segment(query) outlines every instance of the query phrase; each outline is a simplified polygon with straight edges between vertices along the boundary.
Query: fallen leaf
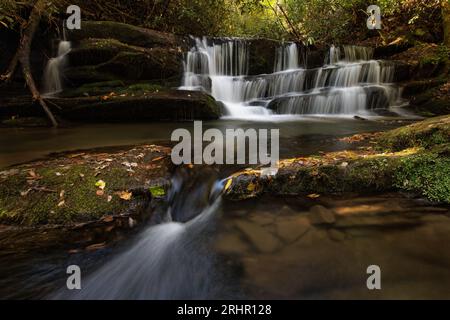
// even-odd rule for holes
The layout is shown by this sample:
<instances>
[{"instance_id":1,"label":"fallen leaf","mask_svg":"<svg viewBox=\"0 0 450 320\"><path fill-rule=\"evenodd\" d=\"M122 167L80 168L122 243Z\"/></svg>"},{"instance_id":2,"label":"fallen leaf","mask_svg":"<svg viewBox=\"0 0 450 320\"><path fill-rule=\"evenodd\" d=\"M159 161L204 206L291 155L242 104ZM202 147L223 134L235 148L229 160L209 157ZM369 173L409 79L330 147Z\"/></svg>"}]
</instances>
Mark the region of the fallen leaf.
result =
<instances>
[{"instance_id":1,"label":"fallen leaf","mask_svg":"<svg viewBox=\"0 0 450 320\"><path fill-rule=\"evenodd\" d=\"M232 181L232 179L228 179L226 184L224 188L225 192L226 191L231 187L233 179Z\"/></svg>"},{"instance_id":2,"label":"fallen leaf","mask_svg":"<svg viewBox=\"0 0 450 320\"><path fill-rule=\"evenodd\" d=\"M120 192L115 193L118 195L120 199L128 201L131 200L132 196L132 192L122 191Z\"/></svg>"},{"instance_id":3,"label":"fallen leaf","mask_svg":"<svg viewBox=\"0 0 450 320\"><path fill-rule=\"evenodd\" d=\"M112 201L112 197L110 194L107 199L107 202L111 202Z\"/></svg>"},{"instance_id":4,"label":"fallen leaf","mask_svg":"<svg viewBox=\"0 0 450 320\"><path fill-rule=\"evenodd\" d=\"M25 191L20 192L20 195L23 197L27 196L32 189L30 189L32 188L28 189Z\"/></svg>"},{"instance_id":5,"label":"fallen leaf","mask_svg":"<svg viewBox=\"0 0 450 320\"><path fill-rule=\"evenodd\" d=\"M106 186L106 183L102 180L100 180L96 182L95 186L102 190L104 190Z\"/></svg>"},{"instance_id":6,"label":"fallen leaf","mask_svg":"<svg viewBox=\"0 0 450 320\"><path fill-rule=\"evenodd\" d=\"M256 186L254 185L256 184L251 183L247 186L247 190L251 192L253 192L254 191Z\"/></svg>"},{"instance_id":7,"label":"fallen leaf","mask_svg":"<svg viewBox=\"0 0 450 320\"><path fill-rule=\"evenodd\" d=\"M318 194L311 194L307 196L308 198L312 199L316 199L320 197L320 195Z\"/></svg>"},{"instance_id":8,"label":"fallen leaf","mask_svg":"<svg viewBox=\"0 0 450 320\"><path fill-rule=\"evenodd\" d=\"M96 195L99 196L103 196L104 195L104 191L100 189L96 191Z\"/></svg>"},{"instance_id":9,"label":"fallen leaf","mask_svg":"<svg viewBox=\"0 0 450 320\"><path fill-rule=\"evenodd\" d=\"M65 201L63 200L59 202L57 206L60 207L64 206L65 205Z\"/></svg>"},{"instance_id":10,"label":"fallen leaf","mask_svg":"<svg viewBox=\"0 0 450 320\"><path fill-rule=\"evenodd\" d=\"M95 244L94 244L87 247L86 248L87 251L93 251L101 249L105 247L106 246L106 242L101 243Z\"/></svg>"},{"instance_id":11,"label":"fallen leaf","mask_svg":"<svg viewBox=\"0 0 450 320\"><path fill-rule=\"evenodd\" d=\"M63 198L65 194L65 190L62 190L59 195L60 198Z\"/></svg>"}]
</instances>

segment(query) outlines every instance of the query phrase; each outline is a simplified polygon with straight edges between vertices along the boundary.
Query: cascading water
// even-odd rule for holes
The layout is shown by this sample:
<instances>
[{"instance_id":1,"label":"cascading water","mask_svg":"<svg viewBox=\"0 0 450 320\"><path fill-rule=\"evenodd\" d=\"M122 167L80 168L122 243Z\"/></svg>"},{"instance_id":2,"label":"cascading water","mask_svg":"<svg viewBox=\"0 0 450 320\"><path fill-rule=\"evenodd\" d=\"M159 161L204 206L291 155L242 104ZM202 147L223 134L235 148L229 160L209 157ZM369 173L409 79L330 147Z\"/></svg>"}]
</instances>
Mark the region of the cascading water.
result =
<instances>
[{"instance_id":1,"label":"cascading water","mask_svg":"<svg viewBox=\"0 0 450 320\"><path fill-rule=\"evenodd\" d=\"M44 72L44 91L43 91L46 96L51 96L57 94L63 90L63 82L62 71L66 63L67 54L71 49L71 42L65 40L65 36L63 41L62 39L58 45L57 56L49 59Z\"/></svg>"},{"instance_id":2,"label":"cascading water","mask_svg":"<svg viewBox=\"0 0 450 320\"><path fill-rule=\"evenodd\" d=\"M49 298L56 299L105 299L109 300L120 299L156 300L163 299L217 299L232 298L236 291L231 289L229 281L225 280L226 274L223 270L218 270L217 262L214 251L211 247L215 229L215 223L221 212L221 197L224 181L216 180L210 172L194 177L186 171L178 171L172 181L172 187L168 195L169 208L162 218L163 222L157 225L151 226L144 230L127 250L113 258L82 281L82 290L76 291L68 291L65 287Z\"/></svg>"},{"instance_id":3,"label":"cascading water","mask_svg":"<svg viewBox=\"0 0 450 320\"><path fill-rule=\"evenodd\" d=\"M329 115L342 115L371 114L371 111L386 110L402 104L400 89L393 84L395 67L392 62L373 60L373 49L355 46L344 46L342 51L339 47L332 46L327 60L322 68L308 69L300 67L299 46L294 43L286 44L277 49L273 73L254 76L248 76L245 71L249 69L249 50L245 40L235 39L197 39L194 46L186 56L183 84L179 89L190 90L204 90L226 106L227 116L236 118L255 119L261 118L266 119L274 114Z\"/></svg>"}]
</instances>

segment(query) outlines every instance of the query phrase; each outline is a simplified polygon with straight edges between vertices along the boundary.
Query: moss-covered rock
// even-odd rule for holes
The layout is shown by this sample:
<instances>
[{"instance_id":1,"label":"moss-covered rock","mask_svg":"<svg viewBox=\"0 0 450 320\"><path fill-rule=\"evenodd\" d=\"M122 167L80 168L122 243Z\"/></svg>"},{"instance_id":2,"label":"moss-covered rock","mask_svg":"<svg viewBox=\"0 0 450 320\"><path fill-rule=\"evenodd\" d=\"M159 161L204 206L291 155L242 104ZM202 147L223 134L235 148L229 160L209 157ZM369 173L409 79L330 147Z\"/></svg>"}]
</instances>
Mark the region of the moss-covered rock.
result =
<instances>
[{"instance_id":1,"label":"moss-covered rock","mask_svg":"<svg viewBox=\"0 0 450 320\"><path fill-rule=\"evenodd\" d=\"M407 50L391 57L392 60L400 61L409 65L411 69L411 74L414 80L421 80L424 78L436 77L446 73L446 67L448 63L450 51L446 46L429 43L419 43Z\"/></svg>"},{"instance_id":2,"label":"moss-covered rock","mask_svg":"<svg viewBox=\"0 0 450 320\"><path fill-rule=\"evenodd\" d=\"M68 55L68 67L63 71L68 84L72 86L79 86L87 83L117 80L127 81L128 80L136 81L143 80L157 80L171 79L177 83L180 83L183 72L182 62L183 58L181 51L174 47L166 47L146 48L128 45L121 42L115 39L88 39L80 42Z\"/></svg>"},{"instance_id":3,"label":"moss-covered rock","mask_svg":"<svg viewBox=\"0 0 450 320\"><path fill-rule=\"evenodd\" d=\"M149 201L151 194L150 188L165 188L168 182L168 174L170 165L169 156L170 149L151 145L126 149L119 152L108 153L104 152L83 152L67 154L52 159L19 166L0 172L0 223L7 224L35 225L44 224L73 224L100 219L105 216L112 216L126 213L136 202Z\"/></svg>"},{"instance_id":4,"label":"moss-covered rock","mask_svg":"<svg viewBox=\"0 0 450 320\"><path fill-rule=\"evenodd\" d=\"M185 45L185 40L176 36L173 34L142 28L127 24L109 21L82 21L81 29L77 30L68 30L67 35L69 40L74 41L78 41L91 38L104 39L116 39L121 42L126 44L148 48L157 47L172 47L172 48Z\"/></svg>"},{"instance_id":5,"label":"moss-covered rock","mask_svg":"<svg viewBox=\"0 0 450 320\"><path fill-rule=\"evenodd\" d=\"M429 120L409 126L401 128L379 135L372 141L378 144L375 148L368 146L365 150L337 152L303 158L286 159L279 162L279 172L273 176L262 175L262 170L247 170L234 174L227 186L227 197L234 200L246 199L269 193L273 195L324 194L350 192L375 192L395 190L403 190L413 192L434 201L450 203L450 169L449 116ZM383 152L378 149L390 150Z\"/></svg>"},{"instance_id":6,"label":"moss-covered rock","mask_svg":"<svg viewBox=\"0 0 450 320\"><path fill-rule=\"evenodd\" d=\"M381 134L377 140L377 144L378 148L396 151L402 150L408 148L417 147L430 148L438 145L450 143L450 115L443 116L429 119L407 126L403 127Z\"/></svg>"}]
</instances>

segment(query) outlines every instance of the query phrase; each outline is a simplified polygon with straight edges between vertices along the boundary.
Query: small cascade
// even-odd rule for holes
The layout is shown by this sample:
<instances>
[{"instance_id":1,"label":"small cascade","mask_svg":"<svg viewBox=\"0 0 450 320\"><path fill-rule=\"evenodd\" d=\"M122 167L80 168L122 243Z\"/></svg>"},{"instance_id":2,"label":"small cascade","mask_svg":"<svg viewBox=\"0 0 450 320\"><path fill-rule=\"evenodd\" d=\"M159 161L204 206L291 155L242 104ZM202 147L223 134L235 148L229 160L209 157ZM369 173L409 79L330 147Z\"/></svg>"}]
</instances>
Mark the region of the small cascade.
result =
<instances>
[{"instance_id":1,"label":"small cascade","mask_svg":"<svg viewBox=\"0 0 450 320\"><path fill-rule=\"evenodd\" d=\"M280 72L286 70L293 70L299 68L299 58L298 47L296 43L290 43L277 49L276 56L276 61L275 65L274 72Z\"/></svg>"},{"instance_id":2,"label":"small cascade","mask_svg":"<svg viewBox=\"0 0 450 320\"><path fill-rule=\"evenodd\" d=\"M49 59L44 72L44 78L43 83L44 87L44 91L43 91L46 96L52 96L62 91L63 89L63 79L62 72L66 64L66 58L67 54L71 49L71 42L66 40L65 41L65 35L63 40L59 41L57 53L57 56Z\"/></svg>"},{"instance_id":3,"label":"small cascade","mask_svg":"<svg viewBox=\"0 0 450 320\"><path fill-rule=\"evenodd\" d=\"M162 218L162 223L150 226L137 237L128 249L113 257L97 270L85 278L82 285L82 290L68 291L66 287L58 291L49 298L56 299L73 299L77 300L92 299L112 300L119 299L151 300L210 299L228 298L227 282L221 279L225 274L216 263L217 259L211 247L214 238L215 224L221 212L221 196L224 186L224 181L213 179L211 174L203 174L196 176L189 172L177 172L172 181L172 188L168 195L169 208Z\"/></svg>"},{"instance_id":4,"label":"small cascade","mask_svg":"<svg viewBox=\"0 0 450 320\"><path fill-rule=\"evenodd\" d=\"M276 114L319 115L352 115L359 114L368 115L379 110L387 110L403 103L400 89L394 84L395 66L393 62L373 60L373 49L357 46L330 47L327 60L321 68L308 69L301 66L298 45L294 43L284 44L276 50L273 73L253 76L246 75L249 68L249 51L245 40L235 39L215 40L217 39L195 39L195 45L186 56L183 84L179 89L190 90L202 90L208 92L219 101L223 102L229 117L251 119L267 119Z\"/></svg>"}]
</instances>

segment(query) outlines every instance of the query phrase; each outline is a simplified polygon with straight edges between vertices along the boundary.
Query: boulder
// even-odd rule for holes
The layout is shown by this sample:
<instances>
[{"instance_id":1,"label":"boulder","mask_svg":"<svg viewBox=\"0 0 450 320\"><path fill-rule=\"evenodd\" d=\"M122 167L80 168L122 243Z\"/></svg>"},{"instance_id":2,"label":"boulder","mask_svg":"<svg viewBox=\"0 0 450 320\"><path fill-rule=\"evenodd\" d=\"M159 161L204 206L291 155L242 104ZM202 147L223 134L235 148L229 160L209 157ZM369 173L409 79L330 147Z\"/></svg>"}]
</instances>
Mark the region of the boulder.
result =
<instances>
[{"instance_id":1,"label":"boulder","mask_svg":"<svg viewBox=\"0 0 450 320\"><path fill-rule=\"evenodd\" d=\"M117 80L131 80L135 81L144 80L161 80L170 79L179 84L183 75L182 54L178 49L169 47L145 48L127 45L115 39L88 39L80 42L68 55L69 67L64 70L64 76L70 86L78 86L87 83Z\"/></svg>"},{"instance_id":2,"label":"boulder","mask_svg":"<svg viewBox=\"0 0 450 320\"><path fill-rule=\"evenodd\" d=\"M218 119L221 115L221 108L212 97L201 92L182 91L174 90L167 90L139 96L88 97L76 98L61 98L52 100L55 104L63 108L60 115L65 119L74 121L93 122L117 122L130 121L134 122L141 121L153 121L157 120L178 121L201 120Z\"/></svg>"},{"instance_id":3,"label":"boulder","mask_svg":"<svg viewBox=\"0 0 450 320\"><path fill-rule=\"evenodd\" d=\"M116 39L123 43L136 46L148 48L159 47L169 47L174 48L178 46L184 46L188 43L184 38L180 38L173 34L152 30L121 23L109 21L82 21L81 29L77 30L67 30L67 36L69 41L78 41L91 38L104 39Z\"/></svg>"}]
</instances>

